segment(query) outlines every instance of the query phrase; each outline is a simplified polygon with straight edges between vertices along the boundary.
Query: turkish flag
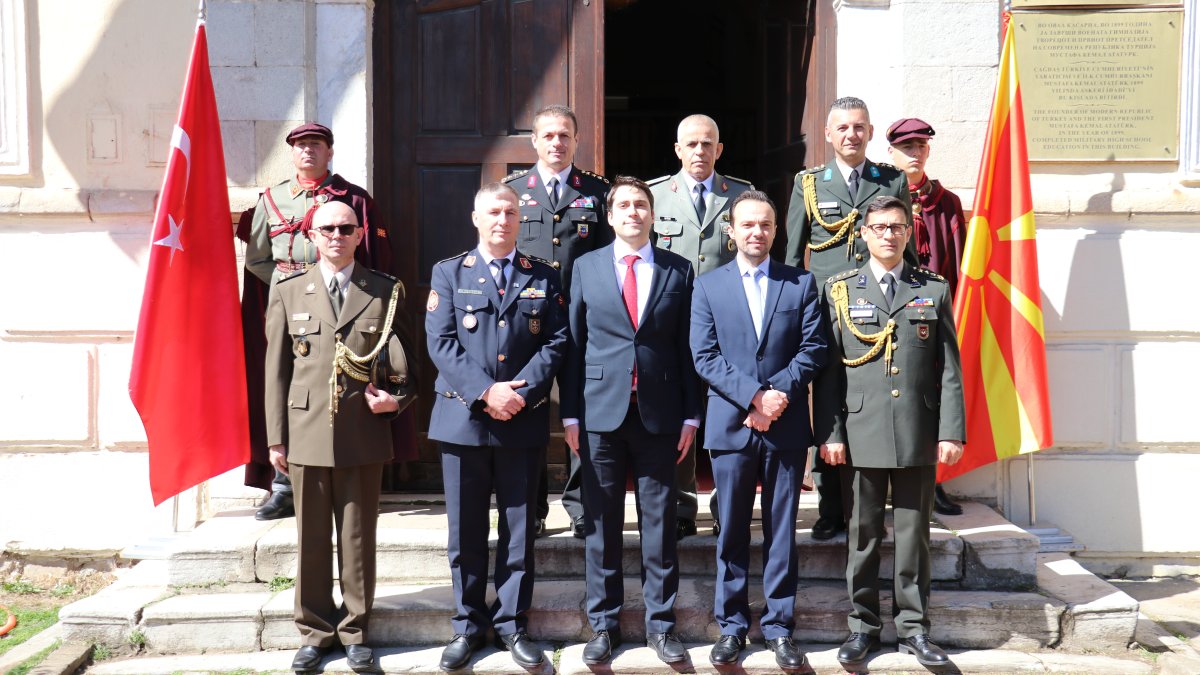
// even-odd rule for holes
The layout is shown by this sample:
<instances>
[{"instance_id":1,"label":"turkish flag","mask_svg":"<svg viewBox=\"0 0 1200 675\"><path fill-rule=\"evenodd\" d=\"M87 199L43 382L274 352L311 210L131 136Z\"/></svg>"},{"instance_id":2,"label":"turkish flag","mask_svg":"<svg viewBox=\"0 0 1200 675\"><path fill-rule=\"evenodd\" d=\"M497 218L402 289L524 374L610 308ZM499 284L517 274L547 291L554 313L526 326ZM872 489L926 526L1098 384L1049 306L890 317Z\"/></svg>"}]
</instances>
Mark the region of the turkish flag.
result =
<instances>
[{"instance_id":1,"label":"turkish flag","mask_svg":"<svg viewBox=\"0 0 1200 675\"><path fill-rule=\"evenodd\" d=\"M236 262L219 124L209 65L205 25L199 22L152 231L147 275L136 336L129 386L131 399L144 424L149 446L150 487L155 505L201 482L250 461L249 429Z\"/></svg>"}]
</instances>

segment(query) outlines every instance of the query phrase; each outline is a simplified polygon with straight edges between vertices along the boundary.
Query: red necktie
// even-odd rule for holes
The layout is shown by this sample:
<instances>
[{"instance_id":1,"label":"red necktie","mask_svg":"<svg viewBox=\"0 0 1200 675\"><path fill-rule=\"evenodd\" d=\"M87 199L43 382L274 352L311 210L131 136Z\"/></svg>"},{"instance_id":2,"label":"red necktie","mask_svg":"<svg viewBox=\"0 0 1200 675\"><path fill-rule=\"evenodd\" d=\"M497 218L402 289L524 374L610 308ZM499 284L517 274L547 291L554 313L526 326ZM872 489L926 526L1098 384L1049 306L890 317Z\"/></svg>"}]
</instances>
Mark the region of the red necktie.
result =
<instances>
[{"instance_id":1,"label":"red necktie","mask_svg":"<svg viewBox=\"0 0 1200 675\"><path fill-rule=\"evenodd\" d=\"M636 277L634 271L634 263L640 258L635 253L623 258L627 268L622 289L623 298L632 326L636 332L638 325L637 290ZM636 354L632 383L633 391L637 388Z\"/></svg>"}]
</instances>

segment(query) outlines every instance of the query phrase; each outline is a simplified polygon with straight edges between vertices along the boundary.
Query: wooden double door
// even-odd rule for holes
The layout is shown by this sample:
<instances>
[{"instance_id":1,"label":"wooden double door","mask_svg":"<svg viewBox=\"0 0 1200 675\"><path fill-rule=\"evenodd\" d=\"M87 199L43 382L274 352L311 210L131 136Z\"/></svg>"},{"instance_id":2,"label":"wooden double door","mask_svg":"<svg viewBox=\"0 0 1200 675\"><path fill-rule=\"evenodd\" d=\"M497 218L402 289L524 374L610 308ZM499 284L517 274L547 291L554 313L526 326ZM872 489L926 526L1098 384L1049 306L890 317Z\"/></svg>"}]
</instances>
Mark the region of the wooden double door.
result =
<instances>
[{"instance_id":1,"label":"wooden double door","mask_svg":"<svg viewBox=\"0 0 1200 675\"><path fill-rule=\"evenodd\" d=\"M805 165L806 137L821 141L825 105L832 99L834 31L829 0L692 0L687 3L635 0L377 0L375 7L374 48L374 193L381 216L390 223L399 274L409 289L408 308L416 317L422 383L432 383L435 372L424 351L423 310L432 264L475 246L477 236L469 221L474 190L537 161L530 139L533 112L546 105L565 102L575 110L580 124L576 165L601 173L629 173L646 179L679 170L672 148L676 123L689 113L704 112L718 120L725 149L717 171L751 180L775 199L783 222L793 174ZM410 467L408 489L441 489L436 450L424 439L433 397L421 396L418 414L423 460ZM563 449L558 442L550 449L551 483L562 477Z\"/></svg>"}]
</instances>

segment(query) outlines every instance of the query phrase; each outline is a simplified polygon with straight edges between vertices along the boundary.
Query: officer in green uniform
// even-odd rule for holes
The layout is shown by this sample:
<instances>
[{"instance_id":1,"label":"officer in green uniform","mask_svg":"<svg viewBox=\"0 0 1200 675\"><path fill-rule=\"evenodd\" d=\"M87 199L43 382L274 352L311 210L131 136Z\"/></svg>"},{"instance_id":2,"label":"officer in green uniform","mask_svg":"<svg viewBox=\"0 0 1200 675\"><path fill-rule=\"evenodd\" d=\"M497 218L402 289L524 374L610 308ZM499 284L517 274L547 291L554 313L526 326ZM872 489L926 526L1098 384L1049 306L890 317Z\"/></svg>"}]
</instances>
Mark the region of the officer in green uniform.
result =
<instances>
[{"instance_id":1,"label":"officer in green uniform","mask_svg":"<svg viewBox=\"0 0 1200 675\"><path fill-rule=\"evenodd\" d=\"M523 254L543 260L559 273L563 298L570 298L573 261L578 257L612 243L614 236L607 220L605 206L610 182L605 177L574 167L573 158L578 145L578 119L570 107L556 104L544 107L534 114L531 139L538 156L537 164L530 170L517 171L502 180L519 195L520 227L517 245ZM572 533L577 538L584 539L584 516L580 487L579 462L575 454L567 451L569 471L561 501L572 522ZM536 512L535 537L545 535L545 520L548 514L548 483L544 466L539 481Z\"/></svg>"},{"instance_id":2,"label":"officer in green uniform","mask_svg":"<svg viewBox=\"0 0 1200 675\"><path fill-rule=\"evenodd\" d=\"M930 527L937 462L957 463L966 434L960 358L955 333L949 284L939 275L904 261L904 251L911 237L910 204L893 196L878 196L867 207L860 233L870 250L868 264L833 276L825 282L822 300L830 332L830 359L814 384L814 428L821 455L831 466L845 466L853 496L849 527L847 580L852 609L848 621L852 634L839 651L838 660L845 665L860 665L877 646L882 627L879 602L881 550L886 533L884 514L890 486L894 524L894 616L900 651L914 654L923 666L938 667L948 665L947 654L929 641Z\"/></svg>"},{"instance_id":3,"label":"officer in green uniform","mask_svg":"<svg viewBox=\"0 0 1200 675\"><path fill-rule=\"evenodd\" d=\"M334 153L332 131L324 125L310 122L294 127L286 137L296 172L293 177L264 191L254 209L246 241L245 268L264 285L258 286L247 274L243 297L243 320L246 329L247 379L252 392L262 388L262 337L255 331L261 331L267 290L276 282L298 271L307 270L317 262L317 250L307 234L315 209L325 202L338 201L350 206L363 229L362 241L354 251L354 258L365 266L384 273L393 273L391 251L385 227L374 219L373 201L367 191L330 171L329 166ZM260 521L294 516L292 485L287 475L276 470L270 480L271 496L255 514ZM247 467L247 484L265 488L266 451L261 426L262 413L252 405L252 462Z\"/></svg>"},{"instance_id":4,"label":"officer in green uniform","mask_svg":"<svg viewBox=\"0 0 1200 675\"><path fill-rule=\"evenodd\" d=\"M827 117L825 137L834 152L835 162L799 172L795 178L787 218L786 264L810 270L819 283L840 272L861 267L867 258L867 247L858 234L862 210L877 195L892 195L909 204L908 184L904 173L889 165L875 163L866 158L867 145L874 134L866 104L856 97L842 97L833 102ZM814 459L813 475L819 495L819 518L812 530L812 538L819 540L830 539L845 528L844 498L839 470L828 466L818 454ZM909 262L916 263L915 252L910 251ZM911 210L907 219L911 225Z\"/></svg>"},{"instance_id":5,"label":"officer in green uniform","mask_svg":"<svg viewBox=\"0 0 1200 675\"><path fill-rule=\"evenodd\" d=\"M678 126L674 149L682 168L677 174L659 177L648 182L654 199L655 213L653 236L656 246L682 256L690 262L697 276L717 268L733 260L736 255L736 247L727 230L730 224L730 206L739 194L755 188L748 181L715 173L715 163L723 151L716 122L708 115L694 114L683 119ZM697 495L696 478L696 452L689 452L676 467L678 538L696 534ZM709 499L715 529L719 529L715 491Z\"/></svg>"}]
</instances>

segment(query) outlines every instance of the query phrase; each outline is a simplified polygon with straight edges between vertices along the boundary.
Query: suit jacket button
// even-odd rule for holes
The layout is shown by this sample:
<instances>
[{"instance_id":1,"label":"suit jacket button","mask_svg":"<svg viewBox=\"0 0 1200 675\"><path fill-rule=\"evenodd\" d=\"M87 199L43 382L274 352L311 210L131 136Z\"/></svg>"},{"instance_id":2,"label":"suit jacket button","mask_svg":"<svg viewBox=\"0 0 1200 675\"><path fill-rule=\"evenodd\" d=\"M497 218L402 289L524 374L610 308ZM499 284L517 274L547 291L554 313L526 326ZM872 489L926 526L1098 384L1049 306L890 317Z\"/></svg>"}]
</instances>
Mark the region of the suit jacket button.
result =
<instances>
[{"instance_id":1,"label":"suit jacket button","mask_svg":"<svg viewBox=\"0 0 1200 675\"><path fill-rule=\"evenodd\" d=\"M900 391L894 388L891 392L891 396L894 398L898 398L900 395Z\"/></svg>"},{"instance_id":2,"label":"suit jacket button","mask_svg":"<svg viewBox=\"0 0 1200 675\"><path fill-rule=\"evenodd\" d=\"M336 392L337 394L341 394L344 392L344 388L341 384L336 387Z\"/></svg>"},{"instance_id":3,"label":"suit jacket button","mask_svg":"<svg viewBox=\"0 0 1200 675\"><path fill-rule=\"evenodd\" d=\"M499 359L497 360L502 362L505 361L506 357L504 354L499 354L497 358Z\"/></svg>"},{"instance_id":4,"label":"suit jacket button","mask_svg":"<svg viewBox=\"0 0 1200 675\"><path fill-rule=\"evenodd\" d=\"M558 261L553 261L551 265L554 269L558 269L561 267L561 263Z\"/></svg>"},{"instance_id":5,"label":"suit jacket button","mask_svg":"<svg viewBox=\"0 0 1200 675\"><path fill-rule=\"evenodd\" d=\"M552 239L552 241L553 245L558 246L561 244L560 239L556 237Z\"/></svg>"},{"instance_id":6,"label":"suit jacket button","mask_svg":"<svg viewBox=\"0 0 1200 675\"><path fill-rule=\"evenodd\" d=\"M705 260L705 256L702 254L701 253L698 257L698 259L700 262L704 262Z\"/></svg>"},{"instance_id":7,"label":"suit jacket button","mask_svg":"<svg viewBox=\"0 0 1200 675\"><path fill-rule=\"evenodd\" d=\"M899 374L900 370L898 367L893 366L891 369L891 374L896 375L894 374Z\"/></svg>"},{"instance_id":8,"label":"suit jacket button","mask_svg":"<svg viewBox=\"0 0 1200 675\"><path fill-rule=\"evenodd\" d=\"M561 221L561 216L557 214L555 214L553 219L554 219L555 222L557 222Z\"/></svg>"},{"instance_id":9,"label":"suit jacket button","mask_svg":"<svg viewBox=\"0 0 1200 675\"><path fill-rule=\"evenodd\" d=\"M502 319L498 321L498 326L502 328L506 326L506 321Z\"/></svg>"},{"instance_id":10,"label":"suit jacket button","mask_svg":"<svg viewBox=\"0 0 1200 675\"><path fill-rule=\"evenodd\" d=\"M757 359L758 361L762 361L764 358L764 356L760 354L761 355L757 355Z\"/></svg>"},{"instance_id":11,"label":"suit jacket button","mask_svg":"<svg viewBox=\"0 0 1200 675\"><path fill-rule=\"evenodd\" d=\"M856 254L856 260L860 261L863 260L863 256L861 253L857 253L859 254Z\"/></svg>"},{"instance_id":12,"label":"suit jacket button","mask_svg":"<svg viewBox=\"0 0 1200 675\"><path fill-rule=\"evenodd\" d=\"M335 333L335 340L339 340L339 342L342 338L342 334L339 332L337 333Z\"/></svg>"}]
</instances>

